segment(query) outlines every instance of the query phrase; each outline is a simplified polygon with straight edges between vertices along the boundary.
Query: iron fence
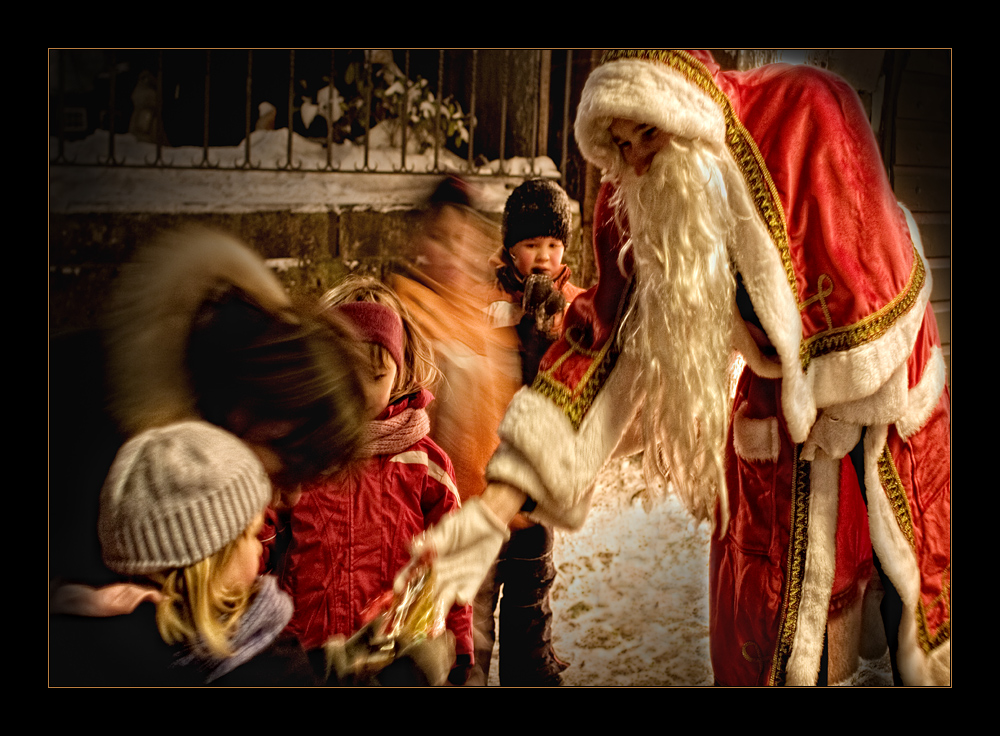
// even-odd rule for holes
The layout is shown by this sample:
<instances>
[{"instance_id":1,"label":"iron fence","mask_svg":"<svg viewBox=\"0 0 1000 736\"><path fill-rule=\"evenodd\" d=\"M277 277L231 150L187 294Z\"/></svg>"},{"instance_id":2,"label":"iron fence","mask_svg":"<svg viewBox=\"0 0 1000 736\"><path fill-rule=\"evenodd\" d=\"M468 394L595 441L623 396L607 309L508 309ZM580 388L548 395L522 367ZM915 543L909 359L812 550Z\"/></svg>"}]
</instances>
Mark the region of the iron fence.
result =
<instances>
[{"instance_id":1,"label":"iron fence","mask_svg":"<svg viewBox=\"0 0 1000 736\"><path fill-rule=\"evenodd\" d=\"M458 173L467 176L538 175L566 178L569 145L572 51L493 50L54 50L50 59L50 164L57 166L75 166L431 174Z\"/></svg>"}]
</instances>

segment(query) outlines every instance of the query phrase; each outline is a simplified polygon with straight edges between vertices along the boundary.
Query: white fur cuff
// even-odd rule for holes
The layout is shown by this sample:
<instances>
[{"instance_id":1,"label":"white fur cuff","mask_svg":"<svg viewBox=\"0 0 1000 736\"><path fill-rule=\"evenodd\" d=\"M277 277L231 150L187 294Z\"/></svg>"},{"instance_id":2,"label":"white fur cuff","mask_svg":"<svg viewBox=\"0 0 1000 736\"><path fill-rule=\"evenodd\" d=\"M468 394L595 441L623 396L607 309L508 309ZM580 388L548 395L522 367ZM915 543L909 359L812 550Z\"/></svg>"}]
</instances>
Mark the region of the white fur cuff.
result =
<instances>
[{"instance_id":1,"label":"white fur cuff","mask_svg":"<svg viewBox=\"0 0 1000 736\"><path fill-rule=\"evenodd\" d=\"M744 402L738 410L733 422L734 446L736 452L739 457L748 461L776 461L779 455L780 445L777 418L751 419L746 416L748 404Z\"/></svg>"}]
</instances>

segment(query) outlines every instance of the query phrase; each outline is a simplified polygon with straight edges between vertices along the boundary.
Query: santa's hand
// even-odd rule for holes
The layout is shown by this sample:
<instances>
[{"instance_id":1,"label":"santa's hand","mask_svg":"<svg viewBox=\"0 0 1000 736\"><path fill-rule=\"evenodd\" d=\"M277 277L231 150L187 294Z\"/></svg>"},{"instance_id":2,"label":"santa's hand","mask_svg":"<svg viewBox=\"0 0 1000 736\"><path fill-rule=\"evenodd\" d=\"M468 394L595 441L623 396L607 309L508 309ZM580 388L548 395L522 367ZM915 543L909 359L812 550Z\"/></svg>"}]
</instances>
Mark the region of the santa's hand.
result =
<instances>
[{"instance_id":1,"label":"santa's hand","mask_svg":"<svg viewBox=\"0 0 1000 736\"><path fill-rule=\"evenodd\" d=\"M466 605L471 603L504 542L509 538L509 530L479 498L472 498L460 509L442 518L440 522L416 538L412 545L412 559L396 576L394 587L398 593L404 589L415 565L428 561L432 566L435 579L434 597L441 610L449 611L453 604Z\"/></svg>"}]
</instances>

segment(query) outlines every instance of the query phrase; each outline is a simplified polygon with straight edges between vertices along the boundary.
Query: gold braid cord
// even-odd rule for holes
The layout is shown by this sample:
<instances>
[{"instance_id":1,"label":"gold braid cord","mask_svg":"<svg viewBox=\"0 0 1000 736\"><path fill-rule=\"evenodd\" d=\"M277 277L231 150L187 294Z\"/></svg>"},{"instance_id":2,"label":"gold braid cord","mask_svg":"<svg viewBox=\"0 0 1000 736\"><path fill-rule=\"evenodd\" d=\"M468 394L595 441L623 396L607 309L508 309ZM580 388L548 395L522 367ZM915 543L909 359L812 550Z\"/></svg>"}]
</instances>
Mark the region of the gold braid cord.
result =
<instances>
[{"instance_id":1,"label":"gold braid cord","mask_svg":"<svg viewBox=\"0 0 1000 736\"><path fill-rule=\"evenodd\" d=\"M854 324L825 331L817 334L802 343L800 347L800 360L804 371L808 366L811 360L819 356L838 351L848 350L881 337L895 322L897 318L911 309L917 301L924 284L926 276L923 260L914 246L913 251L913 264L907 286L885 307Z\"/></svg>"},{"instance_id":2,"label":"gold braid cord","mask_svg":"<svg viewBox=\"0 0 1000 736\"><path fill-rule=\"evenodd\" d=\"M911 512L905 489L893 461L888 445L886 445L877 463L880 483L889 503L898 527L909 545L915 551L915 542ZM950 639L950 565L943 575L941 594L929 605L932 609L940 604L945 606L947 615L935 634L931 634L927 621L927 608L924 604L922 596L918 595L917 609L915 615L917 622L917 637L925 654Z\"/></svg>"},{"instance_id":3,"label":"gold braid cord","mask_svg":"<svg viewBox=\"0 0 1000 736\"><path fill-rule=\"evenodd\" d=\"M791 491L789 540L785 576L786 583L777 644L775 648L769 682L770 686L784 684L787 663L795 636L804 575L807 548L808 510L810 487L810 463L800 458L801 444L795 450L795 470Z\"/></svg>"}]
</instances>

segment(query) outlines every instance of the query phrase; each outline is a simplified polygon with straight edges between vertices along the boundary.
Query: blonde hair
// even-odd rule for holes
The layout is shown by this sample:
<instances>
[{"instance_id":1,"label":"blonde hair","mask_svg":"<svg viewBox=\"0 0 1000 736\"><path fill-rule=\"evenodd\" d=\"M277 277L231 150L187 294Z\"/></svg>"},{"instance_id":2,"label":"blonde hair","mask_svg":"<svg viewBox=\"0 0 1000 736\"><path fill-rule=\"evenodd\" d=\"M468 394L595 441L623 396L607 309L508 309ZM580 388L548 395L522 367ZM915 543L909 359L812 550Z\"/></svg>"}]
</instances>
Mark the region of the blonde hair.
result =
<instances>
[{"instance_id":1,"label":"blonde hair","mask_svg":"<svg viewBox=\"0 0 1000 736\"><path fill-rule=\"evenodd\" d=\"M395 292L388 286L372 277L357 275L350 275L320 298L319 308L324 316L333 306L353 302L373 302L389 307L400 316L403 327L403 365L397 366L397 376L389 399L390 403L423 389L429 389L438 381L440 374L435 364L433 350L430 343ZM388 351L383 350L370 353L372 364L377 367L385 365Z\"/></svg>"},{"instance_id":2,"label":"blonde hair","mask_svg":"<svg viewBox=\"0 0 1000 736\"><path fill-rule=\"evenodd\" d=\"M252 598L252 588L238 591L224 585L220 579L236 549L244 540L257 534L262 516L258 516L241 535L213 555L189 566L151 574L150 578L160 586L163 597L157 605L156 620L161 637L168 644L199 645L218 658L232 656L230 642Z\"/></svg>"}]
</instances>

